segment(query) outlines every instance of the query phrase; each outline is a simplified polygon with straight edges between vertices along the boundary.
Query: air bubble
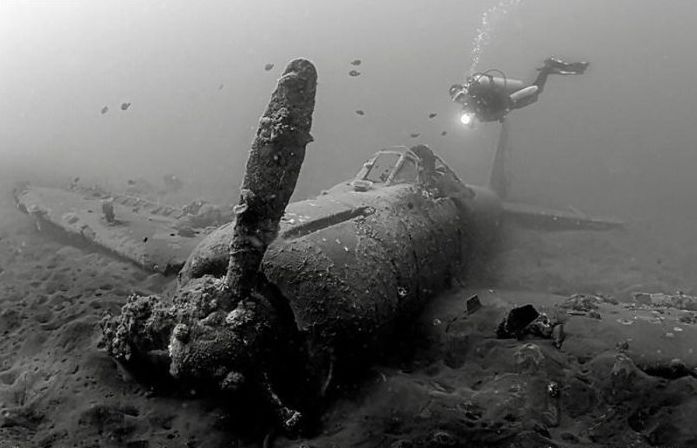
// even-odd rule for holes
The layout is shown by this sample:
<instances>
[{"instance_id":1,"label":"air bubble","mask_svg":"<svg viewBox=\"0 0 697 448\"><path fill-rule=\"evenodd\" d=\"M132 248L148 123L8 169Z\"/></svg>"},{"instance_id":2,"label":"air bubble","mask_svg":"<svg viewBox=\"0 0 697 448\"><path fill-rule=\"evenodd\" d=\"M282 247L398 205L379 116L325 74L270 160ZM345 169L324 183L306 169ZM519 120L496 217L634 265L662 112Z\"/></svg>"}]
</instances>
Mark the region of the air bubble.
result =
<instances>
[{"instance_id":1,"label":"air bubble","mask_svg":"<svg viewBox=\"0 0 697 448\"><path fill-rule=\"evenodd\" d=\"M506 16L509 12L520 4L521 0L501 0L501 1L483 13L481 17L481 24L477 30L477 33L473 41L473 46L471 54L471 65L468 71L468 75L475 73L480 60L481 55L485 46L489 43L493 31L496 24Z\"/></svg>"}]
</instances>

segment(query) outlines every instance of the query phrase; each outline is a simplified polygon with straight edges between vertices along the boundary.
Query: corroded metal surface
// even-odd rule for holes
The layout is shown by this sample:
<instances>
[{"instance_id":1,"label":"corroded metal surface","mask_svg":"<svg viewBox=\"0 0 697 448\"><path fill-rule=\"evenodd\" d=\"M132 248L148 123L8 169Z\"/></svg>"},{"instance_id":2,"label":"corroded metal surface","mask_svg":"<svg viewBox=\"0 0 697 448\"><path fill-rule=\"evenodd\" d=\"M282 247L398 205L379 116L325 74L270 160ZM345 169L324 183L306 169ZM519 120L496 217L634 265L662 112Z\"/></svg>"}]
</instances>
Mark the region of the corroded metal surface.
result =
<instances>
[{"instance_id":1,"label":"corroded metal surface","mask_svg":"<svg viewBox=\"0 0 697 448\"><path fill-rule=\"evenodd\" d=\"M128 363L155 364L157 359L164 359L171 376L193 387L234 393L245 387L264 392L264 402L276 409L281 424L287 429L296 428L302 415L287 405L288 401L275 385L276 366L283 366L286 358L297 349L293 344L294 329L290 324L289 313L276 289L259 275L259 265L267 247L277 235L281 216L295 187L307 143L311 141L310 130L316 83L315 67L308 61L300 59L291 62L284 72L261 120L249 157L235 222L224 228L231 230L231 238L216 248L229 247L229 261L225 273L210 273L181 281L171 300L154 297L131 296L118 317L107 317L102 323L105 345L112 356ZM291 361L301 356L290 356Z\"/></svg>"},{"instance_id":2,"label":"corroded metal surface","mask_svg":"<svg viewBox=\"0 0 697 448\"><path fill-rule=\"evenodd\" d=\"M248 158L237 213L237 218L234 224L226 282L231 297L242 298L250 293L262 259L267 247L275 238L278 232L279 222L294 190L305 153L305 146L313 140L310 134L316 87L317 76L314 66L306 60L298 59L290 63L283 74L262 118Z\"/></svg>"},{"instance_id":3,"label":"corroded metal surface","mask_svg":"<svg viewBox=\"0 0 697 448\"><path fill-rule=\"evenodd\" d=\"M346 194L334 198L352 205L354 210L362 210L357 216L298 237L282 237L271 246L263 264L263 270L269 280L275 284L290 303L299 329L310 337L312 345L342 353L360 351L373 345L379 337L387 335L398 321L412 316L436 292L442 290L451 278L464 271L463 261L467 243L462 236L463 222L453 202L446 198L436 200L423 195L423 188L415 185L398 185L375 192Z\"/></svg>"},{"instance_id":4,"label":"corroded metal surface","mask_svg":"<svg viewBox=\"0 0 697 448\"><path fill-rule=\"evenodd\" d=\"M398 325L413 317L436 294L448 287L451 280L463 274L479 246L487 246L498 225L501 209L494 193L462 184L444 163L435 171L435 157L427 146L416 151L401 146L376 153L353 180L337 185L320 196L288 205L309 137L310 116L314 102L315 72L302 61L293 61L279 83L260 125L249 159L236 220L212 232L194 250L179 274L177 289L171 300L133 296L119 317L106 320L103 325L107 349L118 359L127 360L160 357L167 361L170 375L182 382L228 393L251 387L261 393L264 402L276 409L282 427L296 429L308 409L317 409L317 399L323 395L336 368L367 362Z\"/></svg>"},{"instance_id":5,"label":"corroded metal surface","mask_svg":"<svg viewBox=\"0 0 697 448\"><path fill-rule=\"evenodd\" d=\"M176 226L184 214L181 209L163 205L159 205L138 197L108 193L94 189L70 189L50 188L25 185L13 191L18 208L33 217L40 229L58 234L80 246L87 245L105 250L121 258L129 260L146 270L168 275L176 273L182 266L191 252L212 229L196 228L189 235L182 235ZM109 199L114 213L113 221L108 222L102 211L103 201Z\"/></svg>"}]
</instances>

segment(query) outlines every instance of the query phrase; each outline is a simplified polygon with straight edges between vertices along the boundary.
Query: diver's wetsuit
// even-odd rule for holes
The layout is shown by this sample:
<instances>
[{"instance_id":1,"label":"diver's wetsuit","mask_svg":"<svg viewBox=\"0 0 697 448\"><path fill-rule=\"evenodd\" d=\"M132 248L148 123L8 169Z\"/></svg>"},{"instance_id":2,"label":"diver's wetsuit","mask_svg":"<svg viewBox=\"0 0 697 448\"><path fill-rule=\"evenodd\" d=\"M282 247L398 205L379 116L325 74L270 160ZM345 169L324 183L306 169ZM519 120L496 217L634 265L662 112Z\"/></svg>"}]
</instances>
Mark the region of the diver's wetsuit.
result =
<instances>
[{"instance_id":1,"label":"diver's wetsuit","mask_svg":"<svg viewBox=\"0 0 697 448\"><path fill-rule=\"evenodd\" d=\"M456 85L451 87L451 93L453 100L472 110L479 120L485 122L503 120L510 110L522 108L537 101L544 88L547 79L550 74L570 75L584 73L589 64L588 62L582 62L568 63L555 58L547 58L543 67L539 68L539 73L534 82L526 86L520 81L515 79L497 78L487 72L470 77L465 86ZM513 90L508 86L521 86Z\"/></svg>"},{"instance_id":2,"label":"diver's wetsuit","mask_svg":"<svg viewBox=\"0 0 697 448\"><path fill-rule=\"evenodd\" d=\"M470 98L469 106L472 108L479 120L484 121L494 121L502 119L510 110L514 108L514 103L509 94L504 87L495 85L492 83L488 85L484 85L477 80L472 82L468 83L467 91Z\"/></svg>"}]
</instances>

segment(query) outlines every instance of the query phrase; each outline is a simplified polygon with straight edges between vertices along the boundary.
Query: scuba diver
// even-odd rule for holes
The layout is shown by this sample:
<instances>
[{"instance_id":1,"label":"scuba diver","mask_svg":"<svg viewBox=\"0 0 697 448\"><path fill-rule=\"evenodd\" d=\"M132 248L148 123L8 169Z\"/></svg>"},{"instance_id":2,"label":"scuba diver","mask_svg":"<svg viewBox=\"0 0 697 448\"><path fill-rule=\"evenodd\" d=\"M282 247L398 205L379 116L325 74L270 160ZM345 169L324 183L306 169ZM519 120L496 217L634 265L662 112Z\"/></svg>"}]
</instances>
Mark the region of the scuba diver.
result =
<instances>
[{"instance_id":1,"label":"scuba diver","mask_svg":"<svg viewBox=\"0 0 697 448\"><path fill-rule=\"evenodd\" d=\"M494 69L474 74L468 77L464 85L455 84L450 87L450 95L453 100L463 106L464 113L461 119L463 123L473 125L473 117L483 122L502 121L511 110L522 108L536 102L544 88L548 75L552 74L567 75L574 75L583 74L589 65L589 62L577 62L569 63L556 58L549 58L544 61L544 65L536 70L540 71L537 77L530 85L526 85L523 81L507 78L503 72Z\"/></svg>"}]
</instances>

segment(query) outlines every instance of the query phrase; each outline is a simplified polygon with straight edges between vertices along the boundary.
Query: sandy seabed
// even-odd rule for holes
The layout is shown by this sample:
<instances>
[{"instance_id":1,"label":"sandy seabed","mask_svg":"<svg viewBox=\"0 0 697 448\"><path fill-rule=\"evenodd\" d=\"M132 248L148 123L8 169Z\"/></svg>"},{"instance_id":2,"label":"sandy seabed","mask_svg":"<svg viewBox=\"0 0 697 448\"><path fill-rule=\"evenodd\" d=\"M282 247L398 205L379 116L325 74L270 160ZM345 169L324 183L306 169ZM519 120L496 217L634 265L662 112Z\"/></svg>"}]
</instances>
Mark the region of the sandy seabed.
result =
<instances>
[{"instance_id":1,"label":"sandy seabed","mask_svg":"<svg viewBox=\"0 0 697 448\"><path fill-rule=\"evenodd\" d=\"M600 294L629 302L632 291L671 292L679 288L689 292L689 282L655 255L642 238L629 232L592 233L584 232L545 233L512 229L500 257L494 262L495 282L475 288L454 290L434 301L413 326L418 343L408 360L375 365L357 388L341 393L325 413L319 433L308 441L276 437L272 446L341 447L456 447L697 446L697 428L691 423L697 409L697 379L690 375L667 378L641 369L617 347L626 335L608 323L615 321L610 308L599 320L581 316L568 323L565 343L559 351L546 339L520 341L495 338L496 326L512 304L534 303L537 308L551 310L573 293ZM230 431L225 411L201 397L156 396L99 349L99 321L105 310L116 314L131 292L160 293L171 285L171 280L144 273L129 263L60 243L37 232L29 218L15 210L10 198L0 201L0 447L230 447L261 446L262 438L241 441ZM685 349L693 330L676 335L684 342L647 335L647 346L653 342ZM465 299L477 292L484 307L469 317L465 311Z\"/></svg>"}]
</instances>

